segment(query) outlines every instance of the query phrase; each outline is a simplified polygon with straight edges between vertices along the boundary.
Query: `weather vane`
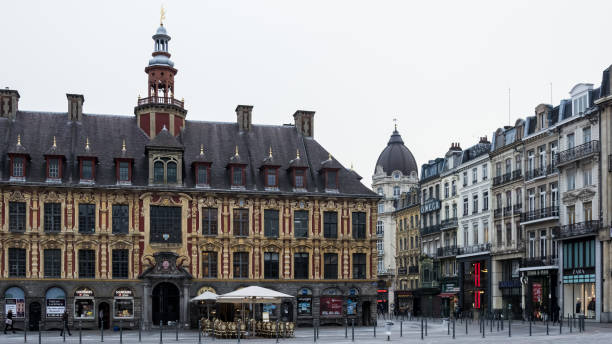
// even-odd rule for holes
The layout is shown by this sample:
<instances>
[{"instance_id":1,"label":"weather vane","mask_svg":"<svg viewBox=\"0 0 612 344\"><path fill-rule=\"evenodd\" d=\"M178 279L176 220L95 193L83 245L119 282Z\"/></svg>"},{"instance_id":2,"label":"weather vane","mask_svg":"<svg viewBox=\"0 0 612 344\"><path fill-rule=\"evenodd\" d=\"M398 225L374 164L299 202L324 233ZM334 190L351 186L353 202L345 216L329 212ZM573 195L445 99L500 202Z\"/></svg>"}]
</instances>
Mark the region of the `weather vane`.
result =
<instances>
[{"instance_id":1,"label":"weather vane","mask_svg":"<svg viewBox=\"0 0 612 344\"><path fill-rule=\"evenodd\" d=\"M163 4L161 5L160 16L160 25L163 26L163 20L167 19L166 18L165 16L166 12L164 8Z\"/></svg>"},{"instance_id":2,"label":"weather vane","mask_svg":"<svg viewBox=\"0 0 612 344\"><path fill-rule=\"evenodd\" d=\"M394 125L396 132L397 130L397 120L398 122L397 118L393 118Z\"/></svg>"}]
</instances>

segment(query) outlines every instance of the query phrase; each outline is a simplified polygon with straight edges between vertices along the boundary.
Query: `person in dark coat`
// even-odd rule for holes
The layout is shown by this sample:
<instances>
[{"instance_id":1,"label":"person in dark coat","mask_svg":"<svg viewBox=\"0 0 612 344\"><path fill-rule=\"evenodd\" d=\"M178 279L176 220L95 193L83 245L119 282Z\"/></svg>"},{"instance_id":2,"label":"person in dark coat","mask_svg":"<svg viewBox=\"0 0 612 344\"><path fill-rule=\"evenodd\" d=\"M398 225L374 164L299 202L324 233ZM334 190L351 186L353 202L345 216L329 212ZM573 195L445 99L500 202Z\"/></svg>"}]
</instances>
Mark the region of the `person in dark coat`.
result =
<instances>
[{"instance_id":1,"label":"person in dark coat","mask_svg":"<svg viewBox=\"0 0 612 344\"><path fill-rule=\"evenodd\" d=\"M7 330L11 329L14 334L15 332L13 325L13 315L12 310L9 310L6 316L4 334L7 334Z\"/></svg>"},{"instance_id":2,"label":"person in dark coat","mask_svg":"<svg viewBox=\"0 0 612 344\"><path fill-rule=\"evenodd\" d=\"M71 335L71 333L68 324L68 313L65 309L65 311L62 315L62 320L63 326L61 331L60 332L60 336L62 336L64 335L64 331L65 329L70 337Z\"/></svg>"}]
</instances>

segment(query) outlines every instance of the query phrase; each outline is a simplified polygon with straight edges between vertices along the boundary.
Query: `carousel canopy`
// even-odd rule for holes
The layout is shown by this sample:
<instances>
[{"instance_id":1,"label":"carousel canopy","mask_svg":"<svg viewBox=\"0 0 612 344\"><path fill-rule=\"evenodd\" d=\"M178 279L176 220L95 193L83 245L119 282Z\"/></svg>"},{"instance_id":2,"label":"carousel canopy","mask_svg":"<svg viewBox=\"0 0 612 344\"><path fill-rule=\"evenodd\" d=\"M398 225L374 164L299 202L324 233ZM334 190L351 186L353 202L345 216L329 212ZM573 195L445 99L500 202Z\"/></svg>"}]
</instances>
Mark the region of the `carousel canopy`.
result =
<instances>
[{"instance_id":1,"label":"carousel canopy","mask_svg":"<svg viewBox=\"0 0 612 344\"><path fill-rule=\"evenodd\" d=\"M205 291L205 292L195 297L190 300L191 302L202 301L215 301L220 296L210 291Z\"/></svg>"},{"instance_id":2,"label":"carousel canopy","mask_svg":"<svg viewBox=\"0 0 612 344\"><path fill-rule=\"evenodd\" d=\"M255 286L250 286L225 294L221 295L217 298L217 302L222 303L280 303L282 298L293 298L293 296L282 293L266 288Z\"/></svg>"}]
</instances>

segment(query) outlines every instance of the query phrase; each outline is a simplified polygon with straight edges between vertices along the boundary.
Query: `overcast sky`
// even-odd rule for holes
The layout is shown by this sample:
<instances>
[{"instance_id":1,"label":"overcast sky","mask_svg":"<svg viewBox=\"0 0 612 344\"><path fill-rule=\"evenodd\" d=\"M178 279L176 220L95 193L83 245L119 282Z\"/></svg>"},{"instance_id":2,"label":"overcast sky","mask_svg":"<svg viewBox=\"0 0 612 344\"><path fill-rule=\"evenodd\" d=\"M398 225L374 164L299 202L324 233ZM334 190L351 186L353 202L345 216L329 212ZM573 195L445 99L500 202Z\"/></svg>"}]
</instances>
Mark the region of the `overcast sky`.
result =
<instances>
[{"instance_id":1,"label":"overcast sky","mask_svg":"<svg viewBox=\"0 0 612 344\"><path fill-rule=\"evenodd\" d=\"M600 84L602 70L612 64L611 1L413 1L225 1L163 1L167 14L164 24L172 38L169 49L178 72L175 83L176 97L185 99L189 120L236 121L236 104L254 104L253 123L260 124L292 123L295 109L315 110L314 137L348 168L352 164L368 187L377 157L386 144L393 127L393 118L397 118L401 135L420 165L445 153L453 141L465 148L509 122L508 91L511 87L511 119L532 115L536 105L551 100L557 105L577 82ZM84 93L86 113L132 115L139 94L145 95L147 79L144 70L154 46L151 38L158 26L161 1L2 1L0 24L3 39L0 57L0 86L19 90L21 97L19 106L22 110L67 111L66 93Z\"/></svg>"}]
</instances>

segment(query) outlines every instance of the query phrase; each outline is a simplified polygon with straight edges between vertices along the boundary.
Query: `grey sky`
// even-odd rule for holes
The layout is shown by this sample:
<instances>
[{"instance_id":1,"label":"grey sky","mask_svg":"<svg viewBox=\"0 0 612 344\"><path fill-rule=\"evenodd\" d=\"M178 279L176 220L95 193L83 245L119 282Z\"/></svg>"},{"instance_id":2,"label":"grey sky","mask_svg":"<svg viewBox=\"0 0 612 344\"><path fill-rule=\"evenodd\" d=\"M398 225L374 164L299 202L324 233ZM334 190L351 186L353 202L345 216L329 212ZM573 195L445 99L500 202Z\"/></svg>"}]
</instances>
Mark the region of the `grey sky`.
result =
<instances>
[{"instance_id":1,"label":"grey sky","mask_svg":"<svg viewBox=\"0 0 612 344\"><path fill-rule=\"evenodd\" d=\"M532 115L536 104L550 101L550 82L555 105L578 82L600 83L602 70L612 63L610 17L612 1L413 1L184 1L166 1L166 27L171 37L170 50L178 72L176 80L176 98L185 98L189 120L236 121L234 110L237 104L254 104L253 122L261 124L293 123L292 115L297 108L316 111L314 136L347 167L352 164L369 187L375 162L388 139L396 116L401 134L419 164L444 154L452 142L460 142L464 149L508 122L508 88L512 88L511 119ZM0 87L16 88L21 93L20 108L27 110L67 111L66 93L82 93L85 97L84 112L132 115L138 94L146 94L145 66L153 48L151 37L159 24L160 1L3 1L0 19L3 41L0 57Z\"/></svg>"}]
</instances>

